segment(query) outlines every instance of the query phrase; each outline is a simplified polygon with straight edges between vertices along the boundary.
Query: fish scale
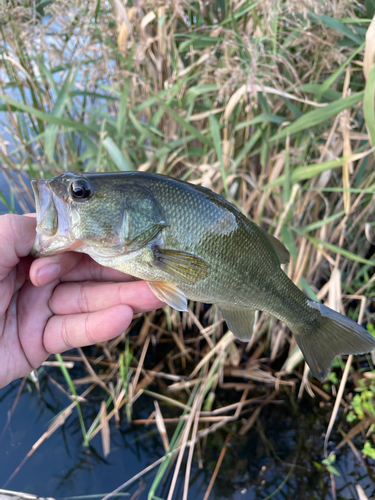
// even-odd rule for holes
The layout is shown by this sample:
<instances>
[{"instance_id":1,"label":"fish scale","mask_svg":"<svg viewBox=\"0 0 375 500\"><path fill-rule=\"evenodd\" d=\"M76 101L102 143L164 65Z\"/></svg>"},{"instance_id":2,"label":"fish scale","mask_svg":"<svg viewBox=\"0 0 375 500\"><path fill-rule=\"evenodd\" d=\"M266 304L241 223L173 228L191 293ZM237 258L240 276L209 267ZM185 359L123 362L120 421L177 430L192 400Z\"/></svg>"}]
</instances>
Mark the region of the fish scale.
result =
<instances>
[{"instance_id":1,"label":"fish scale","mask_svg":"<svg viewBox=\"0 0 375 500\"><path fill-rule=\"evenodd\" d=\"M313 373L319 378L324 378L334 357L340 354L357 354L371 351L375 346L375 339L356 322L310 299L288 278L279 265L288 262L290 256L282 243L264 231L223 198L207 189L165 176L138 172L123 172L107 174L64 173L49 180L32 181L37 209L37 235L33 255L40 256L71 250L86 253L99 263L145 280L160 299L179 310L187 310L187 299L217 304L233 334L241 340L248 341L252 336L256 310L268 312L282 321L291 329Z\"/></svg>"}]
</instances>

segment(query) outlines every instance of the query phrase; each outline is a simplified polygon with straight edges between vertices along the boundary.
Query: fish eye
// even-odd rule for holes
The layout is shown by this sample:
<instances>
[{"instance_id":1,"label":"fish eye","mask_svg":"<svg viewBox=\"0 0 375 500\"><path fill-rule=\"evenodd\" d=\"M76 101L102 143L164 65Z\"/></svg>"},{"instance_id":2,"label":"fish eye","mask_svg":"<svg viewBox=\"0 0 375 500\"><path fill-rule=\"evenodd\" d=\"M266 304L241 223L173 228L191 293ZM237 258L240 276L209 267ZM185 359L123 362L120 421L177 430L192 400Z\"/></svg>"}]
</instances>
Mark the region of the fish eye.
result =
<instances>
[{"instance_id":1,"label":"fish eye","mask_svg":"<svg viewBox=\"0 0 375 500\"><path fill-rule=\"evenodd\" d=\"M91 194L91 188L89 182L85 179L79 179L73 181L70 186L70 190L73 197L74 198L80 200L84 200L88 198Z\"/></svg>"}]
</instances>

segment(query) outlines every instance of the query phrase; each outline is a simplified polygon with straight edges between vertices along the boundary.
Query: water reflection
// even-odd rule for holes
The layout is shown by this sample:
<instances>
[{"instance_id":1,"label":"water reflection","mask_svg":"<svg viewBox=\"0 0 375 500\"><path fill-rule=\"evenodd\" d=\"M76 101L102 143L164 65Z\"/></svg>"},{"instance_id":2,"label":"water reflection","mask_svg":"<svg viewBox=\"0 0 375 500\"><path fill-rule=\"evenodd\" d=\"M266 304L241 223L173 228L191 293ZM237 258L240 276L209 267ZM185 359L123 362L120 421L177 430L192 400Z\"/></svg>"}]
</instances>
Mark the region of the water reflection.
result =
<instances>
[{"instance_id":1,"label":"water reflection","mask_svg":"<svg viewBox=\"0 0 375 500\"><path fill-rule=\"evenodd\" d=\"M283 404L265 406L252 429L243 436L238 435L242 422L229 424L212 435L200 447L200 457L194 456L190 490L191 498L203 498L223 446L230 433L229 443L209 499L263 499L274 492L289 475L289 479L273 499L331 499L329 475L313 466L313 461L322 462L323 436L329 416L326 412L310 405L308 398L296 410L286 396ZM104 458L99 434L92 440L88 448L82 447L82 436L76 412L72 413L63 425L28 459L15 477L7 484L7 488L57 498L81 495L107 494L164 455L163 446L155 426L134 425L127 422L123 413L120 428L111 423L111 451L108 457ZM9 424L1 438L0 471L0 488L5 483L49 425L54 416L70 403L69 399L48 377L49 368L40 379L40 392L27 383L19 400ZM336 464L341 476L336 478L337 499L356 499L355 485L360 483L370 499L375 493L374 480L371 467L363 469L349 448L344 446L339 452ZM6 424L7 416L19 388L19 381L0 391L0 424L2 430ZM98 413L104 395L97 390L90 394L82 408L85 421L88 427ZM154 409L152 398L144 395L134 403L133 419L146 419ZM131 495L138 490L137 498L145 500L157 468L134 484L126 491ZM173 469L156 493L161 498L167 498ZM181 472L174 498L182 498L184 477ZM166 405L160 404L164 417L177 416ZM64 387L64 382L55 369L52 377ZM171 438L175 427L170 425L167 430ZM336 434L337 442L342 437ZM199 460L204 466L199 469Z\"/></svg>"}]
</instances>

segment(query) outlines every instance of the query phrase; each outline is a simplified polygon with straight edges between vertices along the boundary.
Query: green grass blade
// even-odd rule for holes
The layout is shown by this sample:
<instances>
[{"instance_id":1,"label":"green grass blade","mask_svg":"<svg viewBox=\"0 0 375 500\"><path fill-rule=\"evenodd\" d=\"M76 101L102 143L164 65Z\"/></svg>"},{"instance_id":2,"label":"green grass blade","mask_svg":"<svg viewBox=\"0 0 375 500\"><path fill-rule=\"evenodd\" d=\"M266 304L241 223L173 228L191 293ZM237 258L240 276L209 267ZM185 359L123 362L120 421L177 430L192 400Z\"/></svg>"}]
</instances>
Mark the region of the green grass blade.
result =
<instances>
[{"instance_id":1,"label":"green grass blade","mask_svg":"<svg viewBox=\"0 0 375 500\"><path fill-rule=\"evenodd\" d=\"M133 111L134 114L137 114L146 109L158 103L159 103L160 99L167 97L170 99L174 97L180 87L179 83L176 83L176 84L161 91L158 94L147 99L136 107Z\"/></svg>"},{"instance_id":2,"label":"green grass blade","mask_svg":"<svg viewBox=\"0 0 375 500\"><path fill-rule=\"evenodd\" d=\"M334 102L326 106L308 112L291 124L287 126L282 130L273 136L268 140L271 142L285 138L288 134L291 135L317 125L326 121L335 116L342 111L350 107L355 105L363 99L364 92L360 92Z\"/></svg>"},{"instance_id":3,"label":"green grass blade","mask_svg":"<svg viewBox=\"0 0 375 500\"><path fill-rule=\"evenodd\" d=\"M325 26L335 30L354 42L357 45L361 45L364 41L362 37L361 37L355 33L347 26L340 20L326 15L315 16L320 19Z\"/></svg>"},{"instance_id":4,"label":"green grass blade","mask_svg":"<svg viewBox=\"0 0 375 500\"><path fill-rule=\"evenodd\" d=\"M89 97L93 99L100 99L112 101L116 102L118 101L118 97L113 96L96 92L92 92L84 90L84 91L75 90L70 92L70 96L72 97L79 96L85 97Z\"/></svg>"},{"instance_id":5,"label":"green grass blade","mask_svg":"<svg viewBox=\"0 0 375 500\"><path fill-rule=\"evenodd\" d=\"M309 187L307 191L327 192L325 193L334 192L339 192L337 193L346 192L358 194L364 193L367 194L373 194L375 191L375 185L373 185L366 188L350 188L346 189L341 187L335 188L337 187Z\"/></svg>"},{"instance_id":6,"label":"green grass blade","mask_svg":"<svg viewBox=\"0 0 375 500\"><path fill-rule=\"evenodd\" d=\"M214 144L204 135L179 115L169 106L160 100L158 99L160 105L181 127L184 130L192 135L202 143L210 148L214 148Z\"/></svg>"},{"instance_id":7,"label":"green grass blade","mask_svg":"<svg viewBox=\"0 0 375 500\"><path fill-rule=\"evenodd\" d=\"M65 107L70 99L69 94L71 88L74 84L77 74L77 69L73 74L72 69L68 74L66 78L64 83L61 88L52 111L52 115L59 118L62 116ZM50 122L45 129L45 153L48 160L51 161L53 160L56 139L58 131L58 126Z\"/></svg>"},{"instance_id":8,"label":"green grass blade","mask_svg":"<svg viewBox=\"0 0 375 500\"><path fill-rule=\"evenodd\" d=\"M85 132L100 132L100 126L92 124L93 125L86 125L82 123L66 118L62 117L57 117L25 104L4 94L0 94L0 99L7 102L11 105L16 109L27 113L41 120L58 125L59 126L64 126L71 129L78 130Z\"/></svg>"},{"instance_id":9,"label":"green grass blade","mask_svg":"<svg viewBox=\"0 0 375 500\"><path fill-rule=\"evenodd\" d=\"M120 139L125 133L127 114L128 99L130 82L127 78L124 83L124 87L121 96L118 116L117 121L117 132Z\"/></svg>"},{"instance_id":10,"label":"green grass blade","mask_svg":"<svg viewBox=\"0 0 375 500\"><path fill-rule=\"evenodd\" d=\"M150 128L144 125L139 121L131 110L129 110L129 118L132 123L137 131L138 131L140 135L137 142L138 145L142 144L145 140L147 138L162 147L167 146L161 138L160 138L151 131ZM160 133L159 131L156 132Z\"/></svg>"},{"instance_id":11,"label":"green grass blade","mask_svg":"<svg viewBox=\"0 0 375 500\"><path fill-rule=\"evenodd\" d=\"M188 35L188 39L180 44L178 49L180 53L185 52L189 50L192 45L195 50L203 49L219 43L221 39L217 37L213 37L205 35L199 35L201 36L193 35Z\"/></svg>"},{"instance_id":12,"label":"green grass blade","mask_svg":"<svg viewBox=\"0 0 375 500\"><path fill-rule=\"evenodd\" d=\"M245 157L252 149L255 145L262 135L262 129L258 128L251 136L248 141L245 145L241 150L234 160L234 168L237 168Z\"/></svg>"},{"instance_id":13,"label":"green grass blade","mask_svg":"<svg viewBox=\"0 0 375 500\"><path fill-rule=\"evenodd\" d=\"M99 412L87 431L87 442L90 440L91 436L96 429L100 423L101 416L101 412ZM113 395L111 394L105 402L106 408L108 409L112 403L113 399Z\"/></svg>"},{"instance_id":14,"label":"green grass blade","mask_svg":"<svg viewBox=\"0 0 375 500\"><path fill-rule=\"evenodd\" d=\"M68 371L60 354L55 354L55 356L60 365L60 368L65 379L68 385L75 400L80 423L82 432L84 439L84 445L86 446L88 445L87 436L86 430L82 413L76 390L72 380Z\"/></svg>"},{"instance_id":15,"label":"green grass blade","mask_svg":"<svg viewBox=\"0 0 375 500\"><path fill-rule=\"evenodd\" d=\"M58 93L55 80L53 78L52 74L50 70L44 63L43 57L38 57L37 62L41 73L47 80L49 84L53 90L56 94Z\"/></svg>"},{"instance_id":16,"label":"green grass blade","mask_svg":"<svg viewBox=\"0 0 375 500\"><path fill-rule=\"evenodd\" d=\"M196 98L207 93L213 92L217 92L217 85L215 84L205 84L201 85L195 86L189 88L186 93L184 99L184 105L187 106L194 102Z\"/></svg>"},{"instance_id":17,"label":"green grass blade","mask_svg":"<svg viewBox=\"0 0 375 500\"><path fill-rule=\"evenodd\" d=\"M363 103L364 116L367 129L370 136L372 146L375 146L375 118L374 107L375 85L375 66L372 66L369 72L367 81L364 93L364 105Z\"/></svg>"},{"instance_id":18,"label":"green grass blade","mask_svg":"<svg viewBox=\"0 0 375 500\"><path fill-rule=\"evenodd\" d=\"M238 131L248 126L255 125L261 123L273 123L279 125L280 125L286 121L286 119L282 117L275 115L265 113L265 114L258 115L258 116L250 120L237 124L234 131Z\"/></svg>"},{"instance_id":19,"label":"green grass blade","mask_svg":"<svg viewBox=\"0 0 375 500\"><path fill-rule=\"evenodd\" d=\"M354 154L349 156L340 158L336 160L332 160L318 164L309 165L296 168L291 174L290 178L292 183L294 183L313 178L315 176L327 170L334 169L339 167L343 165L344 163L358 159L358 155ZM283 184L285 179L285 175L278 176L278 178L264 186L263 189L269 189Z\"/></svg>"},{"instance_id":20,"label":"green grass blade","mask_svg":"<svg viewBox=\"0 0 375 500\"><path fill-rule=\"evenodd\" d=\"M362 51L365 45L364 41L344 62L339 68L326 79L320 87L319 94L318 92L319 97L325 95L323 94L329 90L329 89L334 83L339 76L349 63L353 60L356 55Z\"/></svg>"},{"instance_id":21,"label":"green grass blade","mask_svg":"<svg viewBox=\"0 0 375 500\"><path fill-rule=\"evenodd\" d=\"M307 225L303 228L303 232L306 233L312 231L313 231L342 217L345 215L345 210L343 210L339 212L321 220L315 222Z\"/></svg>"},{"instance_id":22,"label":"green grass blade","mask_svg":"<svg viewBox=\"0 0 375 500\"><path fill-rule=\"evenodd\" d=\"M212 113L209 117L209 121L210 125L211 133L217 156L219 161L222 178L224 189L227 196L228 194L228 188L226 178L226 173L224 165L222 150L221 142L220 129L218 122L215 116Z\"/></svg>"},{"instance_id":23,"label":"green grass blade","mask_svg":"<svg viewBox=\"0 0 375 500\"><path fill-rule=\"evenodd\" d=\"M324 82L321 84L304 84L295 88L297 90L308 93L312 93L312 94L320 97L324 97L326 101L335 101L341 98L342 94L339 92L330 88L323 93L322 94L321 89L324 84Z\"/></svg>"},{"instance_id":24,"label":"green grass blade","mask_svg":"<svg viewBox=\"0 0 375 500\"><path fill-rule=\"evenodd\" d=\"M10 213L14 213L14 209L8 202L1 191L0 192L0 202L1 202L6 206Z\"/></svg>"},{"instance_id":25,"label":"green grass blade","mask_svg":"<svg viewBox=\"0 0 375 500\"><path fill-rule=\"evenodd\" d=\"M296 232L302 234L311 241L311 243L319 249L319 247L323 247L329 250L346 258L365 265L375 266L375 260L369 260L361 257L335 245L328 242L317 239L310 236L299 231Z\"/></svg>"},{"instance_id":26,"label":"green grass blade","mask_svg":"<svg viewBox=\"0 0 375 500\"><path fill-rule=\"evenodd\" d=\"M112 160L116 166L120 171L133 171L135 170L129 159L126 158L124 154L121 150L111 138L107 136L102 143L104 147L110 156Z\"/></svg>"}]
</instances>

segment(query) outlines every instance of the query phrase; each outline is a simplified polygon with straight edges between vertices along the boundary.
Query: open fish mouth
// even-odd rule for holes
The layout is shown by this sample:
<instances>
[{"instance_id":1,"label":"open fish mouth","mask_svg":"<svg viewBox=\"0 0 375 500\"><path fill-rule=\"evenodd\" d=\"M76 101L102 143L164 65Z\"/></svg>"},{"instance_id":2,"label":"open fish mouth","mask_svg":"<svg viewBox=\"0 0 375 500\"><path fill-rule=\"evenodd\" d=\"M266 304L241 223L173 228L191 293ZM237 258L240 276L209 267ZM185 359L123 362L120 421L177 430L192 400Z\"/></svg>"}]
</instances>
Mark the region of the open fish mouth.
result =
<instances>
[{"instance_id":1,"label":"open fish mouth","mask_svg":"<svg viewBox=\"0 0 375 500\"><path fill-rule=\"evenodd\" d=\"M48 237L55 235L58 229L58 213L53 201L53 195L47 180L33 180L31 182L34 193L36 205L38 231L42 234Z\"/></svg>"},{"instance_id":2,"label":"open fish mouth","mask_svg":"<svg viewBox=\"0 0 375 500\"><path fill-rule=\"evenodd\" d=\"M35 242L30 254L34 257L39 257L74 249L78 242L72 242L69 236L70 228L69 206L62 199L55 195L50 185L48 180L32 180L31 183L35 198L37 221L37 233Z\"/></svg>"}]
</instances>

